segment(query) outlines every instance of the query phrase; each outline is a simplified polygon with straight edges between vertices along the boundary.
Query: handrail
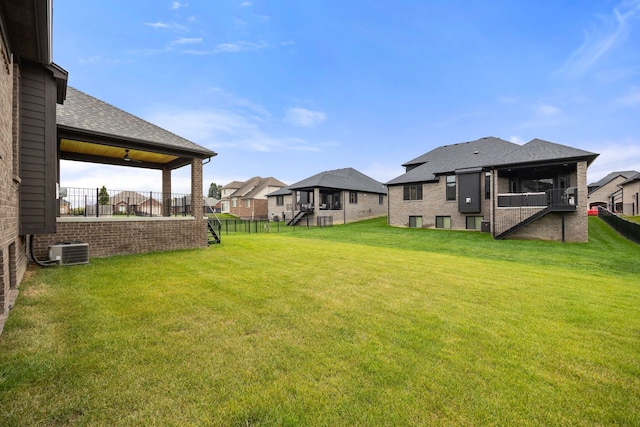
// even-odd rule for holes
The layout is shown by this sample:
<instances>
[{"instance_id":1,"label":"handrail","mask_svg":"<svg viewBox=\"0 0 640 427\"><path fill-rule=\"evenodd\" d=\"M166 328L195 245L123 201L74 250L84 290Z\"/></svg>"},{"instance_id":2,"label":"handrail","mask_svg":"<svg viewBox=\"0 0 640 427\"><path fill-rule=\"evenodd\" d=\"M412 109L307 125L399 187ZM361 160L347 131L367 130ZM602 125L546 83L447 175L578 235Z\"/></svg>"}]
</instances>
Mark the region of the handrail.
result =
<instances>
[{"instance_id":1,"label":"handrail","mask_svg":"<svg viewBox=\"0 0 640 427\"><path fill-rule=\"evenodd\" d=\"M191 201L191 194L167 193L148 191L114 190L96 188L84 188L60 187L57 201L58 207L58 216L63 217L83 216L88 217L111 217L124 216L161 217L192 216Z\"/></svg>"}]
</instances>

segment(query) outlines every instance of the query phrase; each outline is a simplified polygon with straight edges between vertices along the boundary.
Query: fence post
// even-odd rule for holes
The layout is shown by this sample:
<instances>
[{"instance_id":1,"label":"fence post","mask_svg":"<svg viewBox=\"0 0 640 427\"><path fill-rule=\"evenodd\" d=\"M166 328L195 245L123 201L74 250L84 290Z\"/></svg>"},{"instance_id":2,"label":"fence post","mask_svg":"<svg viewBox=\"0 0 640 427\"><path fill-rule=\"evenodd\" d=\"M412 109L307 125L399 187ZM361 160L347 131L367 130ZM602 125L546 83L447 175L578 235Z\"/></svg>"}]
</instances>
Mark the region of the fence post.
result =
<instances>
[{"instance_id":1,"label":"fence post","mask_svg":"<svg viewBox=\"0 0 640 427\"><path fill-rule=\"evenodd\" d=\"M99 188L96 188L96 217L99 217L99 205L100 207L99 200ZM86 203L85 205L85 211L86 209Z\"/></svg>"}]
</instances>

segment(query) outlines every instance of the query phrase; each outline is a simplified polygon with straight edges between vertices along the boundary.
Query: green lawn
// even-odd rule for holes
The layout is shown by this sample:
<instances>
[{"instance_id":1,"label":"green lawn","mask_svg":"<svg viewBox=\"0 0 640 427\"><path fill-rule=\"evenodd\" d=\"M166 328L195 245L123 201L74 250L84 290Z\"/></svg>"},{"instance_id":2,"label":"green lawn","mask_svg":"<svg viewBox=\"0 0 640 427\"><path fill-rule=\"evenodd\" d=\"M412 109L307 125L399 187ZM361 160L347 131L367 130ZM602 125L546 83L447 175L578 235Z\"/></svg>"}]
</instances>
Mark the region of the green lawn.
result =
<instances>
[{"instance_id":1,"label":"green lawn","mask_svg":"<svg viewBox=\"0 0 640 427\"><path fill-rule=\"evenodd\" d=\"M640 247L623 239L596 217L590 219L590 243L582 244L528 241L497 241L482 233L388 228L382 220L318 229L298 229L295 233L228 234L221 243L206 249L90 260L91 265L42 269L23 282L17 303L0 338L0 426L46 425L291 426L465 425L639 425L640 419Z\"/></svg>"}]
</instances>

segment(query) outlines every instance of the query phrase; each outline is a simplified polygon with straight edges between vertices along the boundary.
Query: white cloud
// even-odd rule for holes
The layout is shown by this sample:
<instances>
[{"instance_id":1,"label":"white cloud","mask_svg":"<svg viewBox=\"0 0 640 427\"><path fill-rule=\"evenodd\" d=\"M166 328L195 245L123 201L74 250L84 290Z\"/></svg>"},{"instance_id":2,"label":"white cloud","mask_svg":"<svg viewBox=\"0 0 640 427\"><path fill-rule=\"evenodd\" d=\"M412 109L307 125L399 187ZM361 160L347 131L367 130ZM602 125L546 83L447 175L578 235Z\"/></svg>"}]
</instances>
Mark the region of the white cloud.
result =
<instances>
[{"instance_id":1,"label":"white cloud","mask_svg":"<svg viewBox=\"0 0 640 427\"><path fill-rule=\"evenodd\" d=\"M524 142L523 138L517 135L516 135L509 137L509 141L513 143L521 145L525 143Z\"/></svg>"},{"instance_id":2,"label":"white cloud","mask_svg":"<svg viewBox=\"0 0 640 427\"><path fill-rule=\"evenodd\" d=\"M640 139L626 139L628 140L617 141L613 142L609 141L594 143L591 148L585 148L588 150L600 154L599 156L588 169L588 178L589 182L597 181L613 171L620 171L633 170L640 171Z\"/></svg>"},{"instance_id":3,"label":"white cloud","mask_svg":"<svg viewBox=\"0 0 640 427\"><path fill-rule=\"evenodd\" d=\"M262 129L260 121L253 116L248 116L225 110L217 109L183 110L178 111L169 109L155 111L145 117L145 119L186 138L216 151L222 147L260 152L266 152L290 150L318 151L321 147L312 145L302 139L288 136L282 137L273 136L266 131Z\"/></svg>"},{"instance_id":4,"label":"white cloud","mask_svg":"<svg viewBox=\"0 0 640 427\"><path fill-rule=\"evenodd\" d=\"M168 28L169 26L170 25L162 22L156 22L154 23L145 23L146 26L149 26L155 29L157 29Z\"/></svg>"},{"instance_id":5,"label":"white cloud","mask_svg":"<svg viewBox=\"0 0 640 427\"><path fill-rule=\"evenodd\" d=\"M158 30L163 29L169 29L175 31L185 31L189 30L185 26L175 23L156 22L154 23L145 23L144 25L151 27Z\"/></svg>"},{"instance_id":6,"label":"white cloud","mask_svg":"<svg viewBox=\"0 0 640 427\"><path fill-rule=\"evenodd\" d=\"M601 22L590 31L585 31L585 39L582 45L572 53L561 69L557 72L561 75L571 78L580 77L605 55L615 47L625 41L630 31L630 21L634 18L640 15L640 0L624 0L616 6L610 15L601 18Z\"/></svg>"},{"instance_id":7,"label":"white cloud","mask_svg":"<svg viewBox=\"0 0 640 427\"><path fill-rule=\"evenodd\" d=\"M124 62L130 63L132 61L125 61L118 59L112 59L103 57L98 55L93 56L84 58L77 59L79 63L85 65L115 65L120 64Z\"/></svg>"},{"instance_id":8,"label":"white cloud","mask_svg":"<svg viewBox=\"0 0 640 427\"><path fill-rule=\"evenodd\" d=\"M202 42L204 40L201 38L188 38L180 37L172 42L171 45L178 45L193 44L197 44Z\"/></svg>"},{"instance_id":9,"label":"white cloud","mask_svg":"<svg viewBox=\"0 0 640 427\"><path fill-rule=\"evenodd\" d=\"M188 7L188 4L184 3L181 3L177 1L174 1L172 4L171 9L176 10L182 8Z\"/></svg>"},{"instance_id":10,"label":"white cloud","mask_svg":"<svg viewBox=\"0 0 640 427\"><path fill-rule=\"evenodd\" d=\"M253 3L249 1L245 1L240 4L241 7L248 7L253 5Z\"/></svg>"},{"instance_id":11,"label":"white cloud","mask_svg":"<svg viewBox=\"0 0 640 427\"><path fill-rule=\"evenodd\" d=\"M285 113L284 122L297 126L304 127L311 127L323 122L326 120L326 113L318 111L313 111L303 108L297 107L289 108Z\"/></svg>"},{"instance_id":12,"label":"white cloud","mask_svg":"<svg viewBox=\"0 0 640 427\"><path fill-rule=\"evenodd\" d=\"M541 115L544 116L556 116L560 114L561 114L561 110L558 108L554 106L546 104L541 104L537 106L536 112Z\"/></svg>"},{"instance_id":13,"label":"white cloud","mask_svg":"<svg viewBox=\"0 0 640 427\"><path fill-rule=\"evenodd\" d=\"M264 41L256 42L243 41L239 41L234 43L226 43L218 44L215 48L213 53L231 53L247 51L257 51L269 47L269 44Z\"/></svg>"}]
</instances>

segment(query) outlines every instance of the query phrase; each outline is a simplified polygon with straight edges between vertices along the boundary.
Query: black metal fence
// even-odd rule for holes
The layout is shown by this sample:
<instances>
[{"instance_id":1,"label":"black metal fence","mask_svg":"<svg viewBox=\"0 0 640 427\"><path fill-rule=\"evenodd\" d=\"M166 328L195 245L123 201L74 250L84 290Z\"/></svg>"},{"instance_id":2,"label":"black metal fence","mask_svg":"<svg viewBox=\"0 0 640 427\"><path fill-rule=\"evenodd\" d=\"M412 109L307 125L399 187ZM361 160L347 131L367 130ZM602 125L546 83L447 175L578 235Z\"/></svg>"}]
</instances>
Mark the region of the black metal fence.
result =
<instances>
[{"instance_id":1,"label":"black metal fence","mask_svg":"<svg viewBox=\"0 0 640 427\"><path fill-rule=\"evenodd\" d=\"M613 213L602 207L598 207L598 216L618 232L628 239L636 243L640 244L640 224L629 221Z\"/></svg>"},{"instance_id":2,"label":"black metal fence","mask_svg":"<svg viewBox=\"0 0 640 427\"><path fill-rule=\"evenodd\" d=\"M265 219L255 219L251 220L235 219L220 219L220 232L224 234L235 233L271 233L294 232L298 229L302 228L321 227L329 227L333 226L333 217L327 216L317 217L315 222L311 219L307 217L303 218L295 225L289 226L283 221L272 221Z\"/></svg>"},{"instance_id":3,"label":"black metal fence","mask_svg":"<svg viewBox=\"0 0 640 427\"><path fill-rule=\"evenodd\" d=\"M58 208L58 213L60 217L71 216L98 217L113 216L134 216L151 217L174 216L192 216L191 201L191 194L186 194L134 191L111 190L96 188L91 189L65 187L59 189Z\"/></svg>"}]
</instances>

